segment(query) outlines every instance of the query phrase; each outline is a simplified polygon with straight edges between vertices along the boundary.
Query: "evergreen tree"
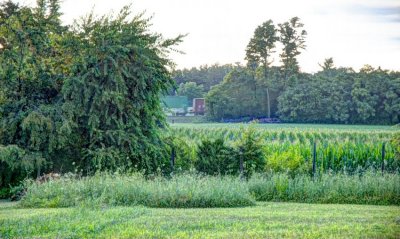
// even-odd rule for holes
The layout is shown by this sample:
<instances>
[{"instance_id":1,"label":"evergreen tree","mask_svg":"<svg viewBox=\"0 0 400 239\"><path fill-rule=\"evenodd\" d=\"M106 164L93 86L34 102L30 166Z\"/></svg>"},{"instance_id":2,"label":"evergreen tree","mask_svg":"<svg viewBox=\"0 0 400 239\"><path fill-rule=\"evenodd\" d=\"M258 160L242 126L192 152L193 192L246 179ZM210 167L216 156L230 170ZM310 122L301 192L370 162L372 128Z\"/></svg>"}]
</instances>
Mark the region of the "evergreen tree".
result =
<instances>
[{"instance_id":1,"label":"evergreen tree","mask_svg":"<svg viewBox=\"0 0 400 239\"><path fill-rule=\"evenodd\" d=\"M271 118L270 99L269 89L270 87L270 82L268 79L268 72L269 66L272 62L270 58L273 52L274 53L275 44L279 38L278 38L277 34L277 30L271 19L256 28L254 35L251 39L246 49L246 58L248 67L253 70L255 76L256 67L259 66L262 68L262 73L260 78L260 82L265 90L266 94L267 112L267 116ZM257 82L254 86L255 89L254 96L256 96Z\"/></svg>"},{"instance_id":2,"label":"evergreen tree","mask_svg":"<svg viewBox=\"0 0 400 239\"><path fill-rule=\"evenodd\" d=\"M51 159L56 153L57 141L57 133L56 128L61 120L60 103L61 98L59 94L63 83L63 76L68 70L68 64L64 59L60 39L66 29L60 25L59 0L40 0L34 8L24 7L9 1L2 4L0 8L0 42L2 46L0 50L0 171L3 178L0 182L0 186L15 182L19 178L34 174L38 175L54 163Z\"/></svg>"},{"instance_id":3,"label":"evergreen tree","mask_svg":"<svg viewBox=\"0 0 400 239\"><path fill-rule=\"evenodd\" d=\"M280 36L280 41L283 45L283 50L281 54L280 53L281 60L283 64L284 74L284 79L287 80L291 76L299 72L299 67L298 62L296 57L301 53L300 50L306 47L305 43L305 39L307 32L303 28L304 24L300 22L300 18L294 17L288 21L281 24L278 24Z\"/></svg>"},{"instance_id":4,"label":"evergreen tree","mask_svg":"<svg viewBox=\"0 0 400 239\"><path fill-rule=\"evenodd\" d=\"M173 45L181 41L181 36L174 39L163 40L160 35L150 33L148 20L139 15L129 20L130 8L125 6L116 17L104 17L97 19L90 15L82 24L76 26L76 33L81 43L81 57L75 61L72 76L65 83L63 89L64 102L63 109L67 119L63 126L72 135L78 135L78 140L71 142L71 146L81 149L84 161L82 164L87 168L92 165L97 169L115 169L121 167L135 167L152 172L159 168L164 168L165 148L159 134L159 128L164 126L164 118L160 105L159 95L173 84L168 66L172 64L165 56Z\"/></svg>"}]
</instances>

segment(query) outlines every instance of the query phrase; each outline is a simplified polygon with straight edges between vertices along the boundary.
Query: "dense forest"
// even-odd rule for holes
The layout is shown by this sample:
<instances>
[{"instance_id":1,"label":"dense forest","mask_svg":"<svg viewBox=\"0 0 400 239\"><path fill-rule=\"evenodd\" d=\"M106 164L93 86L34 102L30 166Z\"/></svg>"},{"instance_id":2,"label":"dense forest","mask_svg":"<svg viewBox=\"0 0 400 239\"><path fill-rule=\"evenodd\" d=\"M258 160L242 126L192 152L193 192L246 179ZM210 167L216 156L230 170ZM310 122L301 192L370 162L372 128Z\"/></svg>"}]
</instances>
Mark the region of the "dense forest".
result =
<instances>
[{"instance_id":1,"label":"dense forest","mask_svg":"<svg viewBox=\"0 0 400 239\"><path fill-rule=\"evenodd\" d=\"M322 70L313 74L301 72L297 58L306 47L305 42L307 34L299 18L295 17L286 22L275 26L271 20L265 22L256 29L246 49L247 66L235 65L215 65L175 71L174 78L178 86L177 94L197 97L202 96L206 97L207 103L207 115L212 120L219 121L226 118L259 117L278 117L285 122L365 124L396 124L400 122L400 73L366 65L357 72L353 68L341 67L336 67L332 58L327 58L320 65ZM276 50L277 42L283 46L279 55L281 66L272 66L272 55Z\"/></svg>"}]
</instances>

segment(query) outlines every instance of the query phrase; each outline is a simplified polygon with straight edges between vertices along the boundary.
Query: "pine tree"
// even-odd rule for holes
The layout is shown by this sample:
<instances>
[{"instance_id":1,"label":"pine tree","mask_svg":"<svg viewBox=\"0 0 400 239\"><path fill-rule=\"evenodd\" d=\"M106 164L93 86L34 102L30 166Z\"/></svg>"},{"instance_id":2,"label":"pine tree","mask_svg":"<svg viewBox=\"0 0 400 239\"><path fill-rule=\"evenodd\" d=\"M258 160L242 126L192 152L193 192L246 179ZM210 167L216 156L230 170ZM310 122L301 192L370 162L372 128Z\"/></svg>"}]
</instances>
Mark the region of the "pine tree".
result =
<instances>
[{"instance_id":1,"label":"pine tree","mask_svg":"<svg viewBox=\"0 0 400 239\"><path fill-rule=\"evenodd\" d=\"M64 126L70 129L69 133L79 135L79 140L72 142L70 146L80 148L84 157L83 164L87 167L91 165L98 169L114 169L134 166L152 173L158 168L164 167L164 160L169 159L165 153L165 148L159 136L159 128L164 126L164 117L160 108L159 95L173 84L168 66L172 64L165 56L173 45L181 41L181 36L174 39L163 40L160 35L148 33L149 19L144 19L142 15L136 16L129 20L130 8L125 6L116 17L104 17L96 19L91 15L81 24L76 27L81 49L81 57L74 64L72 77L67 80L63 88L64 102L63 109L68 119Z\"/></svg>"}]
</instances>

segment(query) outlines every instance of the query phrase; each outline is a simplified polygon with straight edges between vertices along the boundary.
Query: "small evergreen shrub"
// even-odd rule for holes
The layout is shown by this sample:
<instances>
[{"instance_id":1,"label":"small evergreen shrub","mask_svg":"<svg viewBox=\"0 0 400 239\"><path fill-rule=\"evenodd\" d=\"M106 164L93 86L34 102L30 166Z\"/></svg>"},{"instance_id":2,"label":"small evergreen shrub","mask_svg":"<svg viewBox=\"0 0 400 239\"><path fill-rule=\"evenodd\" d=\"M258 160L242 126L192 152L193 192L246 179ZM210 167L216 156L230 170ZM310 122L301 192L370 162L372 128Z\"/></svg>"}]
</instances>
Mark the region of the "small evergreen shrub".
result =
<instances>
[{"instance_id":1,"label":"small evergreen shrub","mask_svg":"<svg viewBox=\"0 0 400 239\"><path fill-rule=\"evenodd\" d=\"M240 162L240 160L243 160L243 167L244 171L243 172L244 176L248 178L255 172L263 172L265 165L265 158L262 141L260 136L256 132L256 130L253 125L244 129L242 127L242 134L238 141L235 143L236 155L236 162ZM238 164L236 167L239 168Z\"/></svg>"},{"instance_id":2,"label":"small evergreen shrub","mask_svg":"<svg viewBox=\"0 0 400 239\"><path fill-rule=\"evenodd\" d=\"M238 172L239 168L238 159L234 157L236 156L235 150L231 147L226 145L223 139L219 138L214 140L203 140L198 147L197 156L197 160L195 163L195 169L199 172L204 173L210 175L221 175Z\"/></svg>"}]
</instances>

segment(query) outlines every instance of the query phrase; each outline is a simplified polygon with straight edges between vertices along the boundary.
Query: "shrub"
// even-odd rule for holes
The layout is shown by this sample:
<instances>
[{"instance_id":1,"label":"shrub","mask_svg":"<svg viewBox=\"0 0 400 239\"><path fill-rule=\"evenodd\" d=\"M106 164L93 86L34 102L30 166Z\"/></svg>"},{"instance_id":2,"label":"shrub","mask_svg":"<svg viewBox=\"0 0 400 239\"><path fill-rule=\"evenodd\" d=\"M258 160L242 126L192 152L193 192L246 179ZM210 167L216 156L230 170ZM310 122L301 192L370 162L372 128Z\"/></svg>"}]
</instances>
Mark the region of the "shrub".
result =
<instances>
[{"instance_id":1,"label":"shrub","mask_svg":"<svg viewBox=\"0 0 400 239\"><path fill-rule=\"evenodd\" d=\"M163 168L163 172L166 174L173 172L171 171L177 172L181 172L190 170L193 166L194 162L196 158L196 147L189 141L184 137L177 137L173 134L166 134L163 139L164 142L166 142L166 147L168 155L170 156L169 159L170 160L169 165ZM174 164L172 169L171 160L173 157Z\"/></svg>"},{"instance_id":2,"label":"shrub","mask_svg":"<svg viewBox=\"0 0 400 239\"><path fill-rule=\"evenodd\" d=\"M244 171L244 175L248 178L255 172L260 172L264 169L265 161L265 156L263 150L263 146L260 137L256 133L255 129L252 125L243 130L242 136L238 140L235 145L236 147L237 156L236 157L237 161L243 160Z\"/></svg>"},{"instance_id":3,"label":"shrub","mask_svg":"<svg viewBox=\"0 0 400 239\"><path fill-rule=\"evenodd\" d=\"M191 175L184 175L174 176L169 179L161 177L157 177L152 180L147 180L141 175L136 174L127 176L127 175L96 174L92 177L77 178L65 176L58 180L53 180L40 184L33 182L27 182L27 191L21 202L21 206L26 207L66 207L84 205L94 206L103 205L115 206L120 205L127 206L142 205L152 207L172 207L177 208L200 207L228 207L247 206L254 205L254 201L249 192L245 183L238 178L228 177L218 177Z\"/></svg>"},{"instance_id":4,"label":"shrub","mask_svg":"<svg viewBox=\"0 0 400 239\"><path fill-rule=\"evenodd\" d=\"M276 152L272 153L269 157L268 155L266 165L266 170L271 170L275 172L287 172L291 174L292 175L295 173L302 173L306 171L306 166L304 162L304 160L300 152L293 147L292 146L289 150L282 152Z\"/></svg>"},{"instance_id":5,"label":"shrub","mask_svg":"<svg viewBox=\"0 0 400 239\"><path fill-rule=\"evenodd\" d=\"M197 155L197 160L195 163L195 167L198 172L200 172L211 175L220 175L237 172L239 168L238 167L237 159L235 159L236 153L235 155L234 149L226 145L225 144L223 139L220 138L212 141L207 139L202 141L198 148Z\"/></svg>"}]
</instances>

